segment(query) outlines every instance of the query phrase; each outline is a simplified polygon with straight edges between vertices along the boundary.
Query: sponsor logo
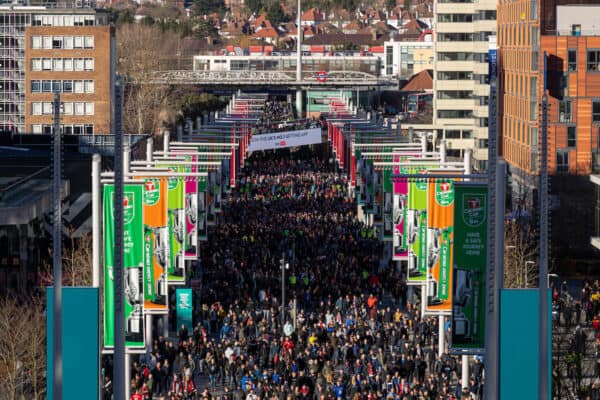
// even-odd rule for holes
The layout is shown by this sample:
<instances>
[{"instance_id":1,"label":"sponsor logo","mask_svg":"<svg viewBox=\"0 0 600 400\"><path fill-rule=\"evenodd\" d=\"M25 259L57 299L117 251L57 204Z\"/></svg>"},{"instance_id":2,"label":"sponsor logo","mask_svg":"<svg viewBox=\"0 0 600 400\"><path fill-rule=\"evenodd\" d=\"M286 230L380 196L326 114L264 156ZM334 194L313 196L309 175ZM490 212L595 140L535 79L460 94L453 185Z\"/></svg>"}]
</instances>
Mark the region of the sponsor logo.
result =
<instances>
[{"instance_id":1,"label":"sponsor logo","mask_svg":"<svg viewBox=\"0 0 600 400\"><path fill-rule=\"evenodd\" d=\"M160 181L157 179L147 179L144 184L144 204L151 206L157 204L159 200L160 196Z\"/></svg>"},{"instance_id":2,"label":"sponsor logo","mask_svg":"<svg viewBox=\"0 0 600 400\"><path fill-rule=\"evenodd\" d=\"M444 207L448 206L452 204L454 200L454 186L452 181L446 181L442 182L436 183L435 197L436 201L439 205Z\"/></svg>"},{"instance_id":3,"label":"sponsor logo","mask_svg":"<svg viewBox=\"0 0 600 400\"><path fill-rule=\"evenodd\" d=\"M467 226L472 227L476 227L481 225L485 221L486 217L486 194L463 194L463 208L462 213L463 217L463 221Z\"/></svg>"},{"instance_id":4,"label":"sponsor logo","mask_svg":"<svg viewBox=\"0 0 600 400\"><path fill-rule=\"evenodd\" d=\"M125 193L124 194L124 198L123 202L124 212L123 216L124 220L124 224L128 224L132 222L134 218L134 194L131 192L127 192Z\"/></svg>"}]
</instances>

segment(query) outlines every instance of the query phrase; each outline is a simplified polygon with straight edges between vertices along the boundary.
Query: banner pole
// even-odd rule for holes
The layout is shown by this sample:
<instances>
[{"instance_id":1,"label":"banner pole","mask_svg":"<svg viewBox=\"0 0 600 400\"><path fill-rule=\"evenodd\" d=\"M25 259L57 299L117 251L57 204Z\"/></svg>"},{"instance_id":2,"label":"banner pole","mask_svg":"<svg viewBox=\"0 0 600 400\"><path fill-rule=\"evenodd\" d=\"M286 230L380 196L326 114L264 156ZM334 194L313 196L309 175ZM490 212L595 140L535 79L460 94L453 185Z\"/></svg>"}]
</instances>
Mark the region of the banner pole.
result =
<instances>
[{"instance_id":1,"label":"banner pole","mask_svg":"<svg viewBox=\"0 0 600 400\"><path fill-rule=\"evenodd\" d=\"M465 388L469 389L469 356L467 355L462 355L462 362L461 381L461 385L463 389Z\"/></svg>"},{"instance_id":2,"label":"banner pole","mask_svg":"<svg viewBox=\"0 0 600 400\"><path fill-rule=\"evenodd\" d=\"M153 149L153 138L151 137L147 139L146 146L146 160L147 162L151 162L152 161ZM151 167L151 164L148 164L147 167Z\"/></svg>"},{"instance_id":3,"label":"banner pole","mask_svg":"<svg viewBox=\"0 0 600 400\"><path fill-rule=\"evenodd\" d=\"M100 239L100 220L101 216L100 201L100 182L101 156L98 154L94 154L92 158L92 267L93 277L92 287L96 288L100 287Z\"/></svg>"},{"instance_id":4,"label":"banner pole","mask_svg":"<svg viewBox=\"0 0 600 400\"><path fill-rule=\"evenodd\" d=\"M441 357L444 352L445 343L444 338L444 334L445 316L443 315L439 315L438 326L438 356Z\"/></svg>"},{"instance_id":5,"label":"banner pole","mask_svg":"<svg viewBox=\"0 0 600 400\"><path fill-rule=\"evenodd\" d=\"M53 306L53 393L53 399L62 400L62 306L62 176L61 149L62 151L60 124L60 93L55 91L53 106L54 117L53 132L53 277L54 283Z\"/></svg>"}]
</instances>

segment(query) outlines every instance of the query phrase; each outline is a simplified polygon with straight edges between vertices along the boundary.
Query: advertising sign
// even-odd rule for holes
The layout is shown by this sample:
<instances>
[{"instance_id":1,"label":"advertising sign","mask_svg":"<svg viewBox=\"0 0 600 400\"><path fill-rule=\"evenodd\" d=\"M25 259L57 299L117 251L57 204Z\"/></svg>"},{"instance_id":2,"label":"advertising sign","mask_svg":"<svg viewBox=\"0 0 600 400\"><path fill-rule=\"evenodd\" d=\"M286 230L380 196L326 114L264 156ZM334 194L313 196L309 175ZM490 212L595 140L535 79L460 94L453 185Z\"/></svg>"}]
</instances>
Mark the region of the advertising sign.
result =
<instances>
[{"instance_id":1,"label":"advertising sign","mask_svg":"<svg viewBox=\"0 0 600 400\"><path fill-rule=\"evenodd\" d=\"M488 195L487 184L466 184L456 183L455 190L454 225L455 231L453 247L454 256L453 269L452 324L451 348L462 353L482 353L484 348L485 326L486 290L485 282L487 253L487 225Z\"/></svg>"},{"instance_id":2,"label":"advertising sign","mask_svg":"<svg viewBox=\"0 0 600 400\"><path fill-rule=\"evenodd\" d=\"M404 238L405 234L406 209L408 200L408 179L395 178L393 181L393 210L392 214L393 226L393 260L406 260L408 256L408 251L406 239ZM393 171L394 174L409 174L409 169L408 158L420 155L420 153L411 153L409 154L393 154L393 160L394 164Z\"/></svg>"},{"instance_id":3,"label":"advertising sign","mask_svg":"<svg viewBox=\"0 0 600 400\"><path fill-rule=\"evenodd\" d=\"M167 269L168 275L168 285L180 285L185 283L185 261L184 252L186 244L186 231L185 194L184 179L180 177L170 177L167 179L168 195L168 223L170 234L169 242L170 250L170 261ZM185 167L180 165L174 166L166 166L171 172L185 172Z\"/></svg>"},{"instance_id":4,"label":"advertising sign","mask_svg":"<svg viewBox=\"0 0 600 400\"><path fill-rule=\"evenodd\" d=\"M198 204L198 182L195 177L185 178L185 201L186 229L185 252L185 258L195 260L198 254L197 247ZM198 166L193 164L185 167L186 172L190 172L194 173L198 172ZM193 162L197 161L197 156L186 156L186 160Z\"/></svg>"},{"instance_id":5,"label":"advertising sign","mask_svg":"<svg viewBox=\"0 0 600 400\"><path fill-rule=\"evenodd\" d=\"M279 132L256 135L253 135L250 141L248 151L250 152L262 150L277 149L282 148L321 143L321 128L303 129L302 130Z\"/></svg>"},{"instance_id":6,"label":"advertising sign","mask_svg":"<svg viewBox=\"0 0 600 400\"><path fill-rule=\"evenodd\" d=\"M427 286L427 300L426 311L437 313L450 313L452 301L452 275L451 271L452 261L452 253L454 205L454 182L450 179L431 179L428 183L428 207L427 224L428 228L427 241L427 265L428 269Z\"/></svg>"},{"instance_id":7,"label":"advertising sign","mask_svg":"<svg viewBox=\"0 0 600 400\"><path fill-rule=\"evenodd\" d=\"M185 325L189 333L193 331L192 309L193 305L192 300L192 288L177 288L176 291L176 308L177 326L177 330L180 330L181 325Z\"/></svg>"},{"instance_id":8,"label":"advertising sign","mask_svg":"<svg viewBox=\"0 0 600 400\"><path fill-rule=\"evenodd\" d=\"M406 244L408 248L408 265L407 284L423 285L427 280L427 233L428 229L427 224L427 178L422 179L414 179L410 181L408 190L409 195L405 226L406 236ZM429 167L415 165L410 167L411 174L426 174Z\"/></svg>"},{"instance_id":9,"label":"advertising sign","mask_svg":"<svg viewBox=\"0 0 600 400\"><path fill-rule=\"evenodd\" d=\"M124 299L126 347L137 348L145 346L143 308L144 302L143 287L144 251L143 204L143 189L141 184L125 184L123 195L123 227L124 255L123 259L124 271ZM114 192L114 185L108 184L104 186L103 197L104 254L104 280L105 284L104 309L104 347L114 347L114 310L115 306L114 285Z\"/></svg>"},{"instance_id":10,"label":"advertising sign","mask_svg":"<svg viewBox=\"0 0 600 400\"><path fill-rule=\"evenodd\" d=\"M207 180L206 201L207 223L208 226L214 226L216 221L215 200L215 176L214 172L208 172Z\"/></svg>"},{"instance_id":11,"label":"advertising sign","mask_svg":"<svg viewBox=\"0 0 600 400\"><path fill-rule=\"evenodd\" d=\"M148 313L168 313L167 266L170 259L169 233L167 199L167 179L155 177L140 177L143 182L144 257L144 311Z\"/></svg>"}]
</instances>

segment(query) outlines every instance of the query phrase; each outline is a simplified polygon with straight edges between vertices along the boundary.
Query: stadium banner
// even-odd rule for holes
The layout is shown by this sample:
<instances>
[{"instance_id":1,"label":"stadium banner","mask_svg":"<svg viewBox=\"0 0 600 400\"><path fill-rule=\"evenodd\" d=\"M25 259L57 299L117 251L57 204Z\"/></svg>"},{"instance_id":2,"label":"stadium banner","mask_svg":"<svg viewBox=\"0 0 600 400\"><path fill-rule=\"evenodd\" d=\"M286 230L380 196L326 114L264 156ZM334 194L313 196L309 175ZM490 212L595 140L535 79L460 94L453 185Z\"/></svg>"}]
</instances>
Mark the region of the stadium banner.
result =
<instances>
[{"instance_id":1,"label":"stadium banner","mask_svg":"<svg viewBox=\"0 0 600 400\"><path fill-rule=\"evenodd\" d=\"M427 264L428 268L426 313L443 313L447 314L451 313L452 297L452 253L454 206L454 181L450 179L429 179L428 184L428 205L427 224L428 228L427 239Z\"/></svg>"},{"instance_id":2,"label":"stadium banner","mask_svg":"<svg viewBox=\"0 0 600 400\"><path fill-rule=\"evenodd\" d=\"M207 184L207 176L203 176L198 178L198 198L197 202L198 210L198 241L207 241L207 211L206 207L207 201L207 196L206 192Z\"/></svg>"},{"instance_id":3,"label":"stadium banner","mask_svg":"<svg viewBox=\"0 0 600 400\"><path fill-rule=\"evenodd\" d=\"M192 308L193 305L192 300L192 288L177 288L176 291L176 307L177 329L179 330L182 325L185 325L189 333L193 331Z\"/></svg>"},{"instance_id":4,"label":"stadium banner","mask_svg":"<svg viewBox=\"0 0 600 400\"><path fill-rule=\"evenodd\" d=\"M408 250L408 259L407 284L412 285L422 285L426 283L427 279L427 234L428 230L427 223L427 178L419 178L410 180L408 191L409 193L408 208L406 214L406 223L405 225ZM429 167L414 165L410 167L410 174L426 174Z\"/></svg>"},{"instance_id":5,"label":"stadium banner","mask_svg":"<svg viewBox=\"0 0 600 400\"><path fill-rule=\"evenodd\" d=\"M406 203L408 195L408 180L396 178L393 181L393 210L392 214L393 224L393 260L405 260L407 256L407 249L403 247L404 242L403 238L404 234L404 224ZM394 174L407 173L407 168L404 164L406 157L394 154L393 159L394 164L393 171Z\"/></svg>"},{"instance_id":6,"label":"stadium banner","mask_svg":"<svg viewBox=\"0 0 600 400\"><path fill-rule=\"evenodd\" d=\"M321 128L311 128L302 130L278 132L257 135L253 135L250 141L248 151L250 152L262 150L266 150L283 148L321 143Z\"/></svg>"},{"instance_id":7,"label":"stadium banner","mask_svg":"<svg viewBox=\"0 0 600 400\"><path fill-rule=\"evenodd\" d=\"M162 314L168 313L167 265L170 259L169 232L167 202L167 179L163 177L135 177L143 181L143 211L144 233L144 312Z\"/></svg>"},{"instance_id":8,"label":"stadium banner","mask_svg":"<svg viewBox=\"0 0 600 400\"><path fill-rule=\"evenodd\" d=\"M486 287L485 283L487 254L487 233L488 189L486 184L458 183L455 186L454 226L455 231L453 246L453 288L451 348L454 352L466 354L482 354L484 347L485 329Z\"/></svg>"},{"instance_id":9,"label":"stadium banner","mask_svg":"<svg viewBox=\"0 0 600 400\"><path fill-rule=\"evenodd\" d=\"M186 259L195 260L198 255L198 240L197 236L198 216L198 180L194 177L185 178L185 205L186 225L185 256ZM195 164L185 166L186 172L197 173L199 167ZM186 161L190 161L194 163L198 161L197 156L186 156Z\"/></svg>"},{"instance_id":10,"label":"stadium banner","mask_svg":"<svg viewBox=\"0 0 600 400\"><path fill-rule=\"evenodd\" d=\"M143 306L144 302L143 289L144 250L143 205L143 188L141 184L125 184L123 191L123 242L124 252L123 256L125 301L124 301L126 348L145 348ZM114 347L114 310L115 306L114 277L114 236L115 232L114 215L114 195L115 189L113 184L105 184L103 194L104 257L104 347L109 348Z\"/></svg>"},{"instance_id":11,"label":"stadium banner","mask_svg":"<svg viewBox=\"0 0 600 400\"><path fill-rule=\"evenodd\" d=\"M186 221L185 208L185 181L183 177L168 177L167 182L168 194L167 198L169 235L170 258L167 270L168 285L181 285L185 283L185 259L184 252L186 244L186 230L185 225ZM184 165L172 165L166 164L157 166L160 168L168 168L170 172L181 173L186 171Z\"/></svg>"}]
</instances>

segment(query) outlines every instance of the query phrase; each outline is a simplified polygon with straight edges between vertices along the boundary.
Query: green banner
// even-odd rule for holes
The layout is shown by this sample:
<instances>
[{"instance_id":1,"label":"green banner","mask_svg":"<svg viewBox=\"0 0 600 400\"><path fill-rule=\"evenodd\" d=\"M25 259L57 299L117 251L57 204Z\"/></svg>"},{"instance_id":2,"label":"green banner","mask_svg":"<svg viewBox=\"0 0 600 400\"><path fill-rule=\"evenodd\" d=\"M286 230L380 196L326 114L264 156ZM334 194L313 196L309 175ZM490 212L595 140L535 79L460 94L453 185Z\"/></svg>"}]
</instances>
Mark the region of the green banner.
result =
<instances>
[{"instance_id":1,"label":"green banner","mask_svg":"<svg viewBox=\"0 0 600 400\"><path fill-rule=\"evenodd\" d=\"M192 311L193 307L192 298L192 288L177 288L176 291L176 306L177 328L178 331L182 325L185 325L189 333L193 331L193 322Z\"/></svg>"},{"instance_id":2,"label":"green banner","mask_svg":"<svg viewBox=\"0 0 600 400\"><path fill-rule=\"evenodd\" d=\"M453 259L454 257L453 277L452 337L451 344L452 349L458 352L475 354L482 353L484 348L486 295L485 280L487 256L487 230L488 190L486 184L465 184L455 183L455 192L454 223L455 229Z\"/></svg>"},{"instance_id":3,"label":"green banner","mask_svg":"<svg viewBox=\"0 0 600 400\"><path fill-rule=\"evenodd\" d=\"M124 184L123 201L124 212L123 216L124 274L124 301L126 340L126 346L131 348L144 347L143 306L144 302L143 289L144 245L143 204L143 190L141 184ZM114 277L114 202L114 185L108 183L104 188L103 199L104 253L104 347L114 347L114 310L115 306Z\"/></svg>"},{"instance_id":4,"label":"green banner","mask_svg":"<svg viewBox=\"0 0 600 400\"><path fill-rule=\"evenodd\" d=\"M409 251L408 264L408 284L424 284L427 279L427 179L412 179L409 183L408 208L406 212L405 227L405 235ZM411 166L410 171L411 174L426 174L428 166Z\"/></svg>"},{"instance_id":5,"label":"green banner","mask_svg":"<svg viewBox=\"0 0 600 400\"><path fill-rule=\"evenodd\" d=\"M168 193L168 200L167 204L168 212L168 224L170 235L169 242L170 250L170 260L167 270L167 280L169 285L180 285L185 283L185 270L184 253L186 236L185 231L185 180L181 177L169 177L167 181ZM166 165L157 167L162 168L169 168L170 171L182 173L185 172L186 167L182 165Z\"/></svg>"}]
</instances>

